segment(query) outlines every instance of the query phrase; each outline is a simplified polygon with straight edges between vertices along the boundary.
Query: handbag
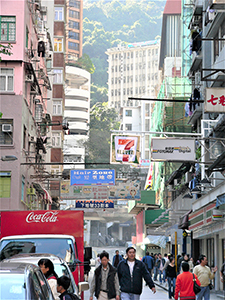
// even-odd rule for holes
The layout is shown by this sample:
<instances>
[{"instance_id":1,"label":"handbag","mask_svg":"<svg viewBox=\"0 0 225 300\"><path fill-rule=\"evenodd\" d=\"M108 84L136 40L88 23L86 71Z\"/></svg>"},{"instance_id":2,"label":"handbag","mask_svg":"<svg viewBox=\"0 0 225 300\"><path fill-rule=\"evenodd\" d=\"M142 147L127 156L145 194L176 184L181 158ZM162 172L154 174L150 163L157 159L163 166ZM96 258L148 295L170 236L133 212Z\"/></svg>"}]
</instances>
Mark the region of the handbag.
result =
<instances>
[{"instance_id":1,"label":"handbag","mask_svg":"<svg viewBox=\"0 0 225 300\"><path fill-rule=\"evenodd\" d=\"M194 292L196 295L201 291L201 287L197 284L196 279L193 273L193 284L194 282L193 287Z\"/></svg>"},{"instance_id":2,"label":"handbag","mask_svg":"<svg viewBox=\"0 0 225 300\"><path fill-rule=\"evenodd\" d=\"M211 282L209 285L209 289L212 290L213 288L213 284Z\"/></svg>"}]
</instances>

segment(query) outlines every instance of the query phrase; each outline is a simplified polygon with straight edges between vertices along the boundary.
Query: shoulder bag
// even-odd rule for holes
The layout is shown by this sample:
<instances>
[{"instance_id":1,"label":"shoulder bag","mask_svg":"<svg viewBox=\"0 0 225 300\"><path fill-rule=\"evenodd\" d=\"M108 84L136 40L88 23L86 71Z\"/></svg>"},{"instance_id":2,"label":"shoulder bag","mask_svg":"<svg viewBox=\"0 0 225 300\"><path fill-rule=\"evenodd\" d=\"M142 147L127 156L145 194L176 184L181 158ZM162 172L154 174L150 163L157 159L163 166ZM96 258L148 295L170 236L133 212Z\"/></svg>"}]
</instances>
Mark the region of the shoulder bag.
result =
<instances>
[{"instance_id":1,"label":"shoulder bag","mask_svg":"<svg viewBox=\"0 0 225 300\"><path fill-rule=\"evenodd\" d=\"M201 287L197 284L196 279L193 273L193 284L194 282L193 287L194 292L196 295L201 291Z\"/></svg>"}]
</instances>

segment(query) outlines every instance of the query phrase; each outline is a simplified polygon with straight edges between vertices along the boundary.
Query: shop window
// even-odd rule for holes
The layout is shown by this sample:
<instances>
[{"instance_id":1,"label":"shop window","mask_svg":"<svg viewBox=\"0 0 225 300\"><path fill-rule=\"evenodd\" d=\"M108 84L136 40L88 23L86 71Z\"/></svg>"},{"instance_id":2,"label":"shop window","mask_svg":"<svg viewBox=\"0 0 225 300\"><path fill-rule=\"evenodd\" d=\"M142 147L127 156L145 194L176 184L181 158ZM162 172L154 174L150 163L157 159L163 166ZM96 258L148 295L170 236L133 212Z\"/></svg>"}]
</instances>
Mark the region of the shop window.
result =
<instances>
[{"instance_id":1,"label":"shop window","mask_svg":"<svg viewBox=\"0 0 225 300\"><path fill-rule=\"evenodd\" d=\"M10 198L11 192L11 172L8 172L0 171L0 198Z\"/></svg>"}]
</instances>

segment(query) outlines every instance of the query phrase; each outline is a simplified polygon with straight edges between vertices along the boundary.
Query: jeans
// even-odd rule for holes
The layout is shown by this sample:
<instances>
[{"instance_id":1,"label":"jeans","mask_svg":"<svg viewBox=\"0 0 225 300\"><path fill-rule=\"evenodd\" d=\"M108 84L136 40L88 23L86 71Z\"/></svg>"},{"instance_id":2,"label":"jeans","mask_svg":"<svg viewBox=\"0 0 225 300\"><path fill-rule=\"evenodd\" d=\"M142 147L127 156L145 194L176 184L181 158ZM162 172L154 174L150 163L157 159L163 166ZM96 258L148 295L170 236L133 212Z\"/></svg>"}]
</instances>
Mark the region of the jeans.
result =
<instances>
[{"instance_id":1,"label":"jeans","mask_svg":"<svg viewBox=\"0 0 225 300\"><path fill-rule=\"evenodd\" d=\"M153 280L156 281L157 279L158 272L158 268L156 267L154 267L153 272L154 272L154 276Z\"/></svg>"},{"instance_id":2,"label":"jeans","mask_svg":"<svg viewBox=\"0 0 225 300\"><path fill-rule=\"evenodd\" d=\"M169 299L173 299L171 298L174 297L175 292L175 288L176 278L168 277L167 276L168 284L168 289L169 295Z\"/></svg>"},{"instance_id":3,"label":"jeans","mask_svg":"<svg viewBox=\"0 0 225 300\"><path fill-rule=\"evenodd\" d=\"M161 284L163 280L164 284L165 282L165 271L163 271L159 270L159 280Z\"/></svg>"},{"instance_id":4,"label":"jeans","mask_svg":"<svg viewBox=\"0 0 225 300\"><path fill-rule=\"evenodd\" d=\"M136 294L121 292L120 298L122 299L120 300L138 300L140 299L140 295Z\"/></svg>"},{"instance_id":5,"label":"jeans","mask_svg":"<svg viewBox=\"0 0 225 300\"><path fill-rule=\"evenodd\" d=\"M201 291L200 292L197 296L197 300L203 300L204 297L204 300L210 300L210 291L209 286L205 286L207 287L201 287Z\"/></svg>"}]
</instances>

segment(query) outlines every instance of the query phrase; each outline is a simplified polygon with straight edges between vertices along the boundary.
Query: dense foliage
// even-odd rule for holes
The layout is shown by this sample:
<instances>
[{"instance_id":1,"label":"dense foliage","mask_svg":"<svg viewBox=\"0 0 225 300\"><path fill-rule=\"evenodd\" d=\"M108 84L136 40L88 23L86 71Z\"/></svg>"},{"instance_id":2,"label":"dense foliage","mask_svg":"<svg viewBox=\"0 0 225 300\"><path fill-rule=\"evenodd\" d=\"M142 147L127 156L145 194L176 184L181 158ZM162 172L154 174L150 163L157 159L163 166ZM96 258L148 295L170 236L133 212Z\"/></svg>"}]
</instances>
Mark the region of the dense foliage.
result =
<instances>
[{"instance_id":1,"label":"dense foliage","mask_svg":"<svg viewBox=\"0 0 225 300\"><path fill-rule=\"evenodd\" d=\"M95 86L107 88L107 56L105 53L107 49L115 47L119 44L147 41L152 40L161 34L161 18L165 3L165 1L159 0L155 1L143 0L116 0L108 1L102 0L98 1L88 0L84 0L83 40L83 52L89 55L95 67L95 71L92 77L92 82Z\"/></svg>"}]
</instances>

